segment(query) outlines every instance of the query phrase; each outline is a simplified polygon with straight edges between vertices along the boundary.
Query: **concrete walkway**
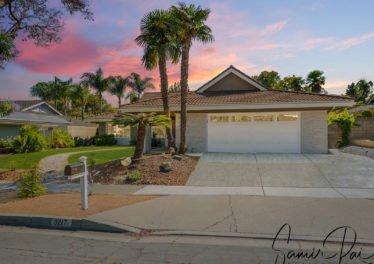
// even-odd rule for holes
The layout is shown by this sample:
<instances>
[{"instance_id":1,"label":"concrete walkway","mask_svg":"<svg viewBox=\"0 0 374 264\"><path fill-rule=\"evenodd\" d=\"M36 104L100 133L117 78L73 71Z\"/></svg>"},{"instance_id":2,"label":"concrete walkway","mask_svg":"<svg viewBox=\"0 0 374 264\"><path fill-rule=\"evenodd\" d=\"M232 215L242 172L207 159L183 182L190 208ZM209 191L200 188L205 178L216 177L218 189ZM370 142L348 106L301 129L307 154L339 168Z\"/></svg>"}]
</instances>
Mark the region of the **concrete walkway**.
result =
<instances>
[{"instance_id":1,"label":"concrete walkway","mask_svg":"<svg viewBox=\"0 0 374 264\"><path fill-rule=\"evenodd\" d=\"M272 237L285 222L292 226L292 233L298 237L310 238L319 238L324 237L335 228L348 225L356 230L359 240L374 240L374 219L373 200L360 199L310 198L263 197L249 196L166 196L93 215L89 219L95 221L152 230L165 231L169 234L175 233L186 234L233 235L267 237Z\"/></svg>"}]
</instances>

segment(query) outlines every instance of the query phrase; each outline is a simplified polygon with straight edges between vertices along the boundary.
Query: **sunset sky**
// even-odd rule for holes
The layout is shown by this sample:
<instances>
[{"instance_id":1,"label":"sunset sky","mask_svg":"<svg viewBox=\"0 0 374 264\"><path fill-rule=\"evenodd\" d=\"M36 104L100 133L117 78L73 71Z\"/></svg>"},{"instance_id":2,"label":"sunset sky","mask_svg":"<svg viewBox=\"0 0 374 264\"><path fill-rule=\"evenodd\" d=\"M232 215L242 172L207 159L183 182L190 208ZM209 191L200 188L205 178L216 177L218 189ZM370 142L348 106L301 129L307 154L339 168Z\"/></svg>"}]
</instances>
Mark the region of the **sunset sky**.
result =
<instances>
[{"instance_id":1,"label":"sunset sky","mask_svg":"<svg viewBox=\"0 0 374 264\"><path fill-rule=\"evenodd\" d=\"M324 70L327 80L326 89L329 93L342 94L348 84L362 78L374 81L374 1L368 0L353 1L349 0L315 0L311 1L295 0L225 1L192 1L212 10L207 24L212 28L215 39L215 43L203 45L195 43L191 53L190 70L190 88L195 89L227 67L233 65L250 75L256 74L265 69L272 69L277 71L283 76L294 74L305 77L308 72L315 69ZM149 11L158 8L167 8L175 2L163 0L131 1L127 0L94 0L91 7L95 21L85 21L78 15L67 18L62 42L47 48L37 48L30 42L17 41L17 46L21 52L16 61L8 64L5 70L0 71L0 99L30 99L29 90L35 82L52 80L55 75L61 78L72 77L76 82L84 71L93 71L99 67L103 68L105 75L127 75L135 71L145 76L157 78L157 70L148 71L143 68L140 62L142 51L133 41L139 32L139 22L142 16ZM171 82L179 80L179 65L168 68Z\"/></svg>"}]
</instances>

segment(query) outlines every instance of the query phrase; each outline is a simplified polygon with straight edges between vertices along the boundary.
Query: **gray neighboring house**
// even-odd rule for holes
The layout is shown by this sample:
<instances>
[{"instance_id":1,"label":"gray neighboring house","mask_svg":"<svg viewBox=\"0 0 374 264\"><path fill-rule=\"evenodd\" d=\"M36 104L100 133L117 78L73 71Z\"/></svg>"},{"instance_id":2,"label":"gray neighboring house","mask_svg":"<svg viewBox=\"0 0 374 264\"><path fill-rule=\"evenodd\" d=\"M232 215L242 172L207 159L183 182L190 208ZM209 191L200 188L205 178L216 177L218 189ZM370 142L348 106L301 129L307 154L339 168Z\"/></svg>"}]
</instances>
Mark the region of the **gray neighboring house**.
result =
<instances>
[{"instance_id":1,"label":"gray neighboring house","mask_svg":"<svg viewBox=\"0 0 374 264\"><path fill-rule=\"evenodd\" d=\"M222 152L245 153L328 153L328 136L327 113L334 108L354 106L354 102L351 98L342 96L273 90L263 86L235 67L231 66L195 91L189 91L187 102L187 147L189 152ZM124 113L151 112L162 112L162 98L160 93L146 93L138 102L125 105L119 110ZM178 146L180 139L180 93L169 93L169 102L172 113L172 129ZM152 139L155 134L152 128L148 128L146 138L146 150L150 152Z\"/></svg>"},{"instance_id":2,"label":"gray neighboring house","mask_svg":"<svg viewBox=\"0 0 374 264\"><path fill-rule=\"evenodd\" d=\"M6 100L12 103L13 111L8 115L0 118L0 138L8 138L17 136L22 125L38 125L43 133L48 136L55 127L60 127L66 130L74 137L90 137L96 134L97 125L80 122L71 122L66 119L63 114L62 114L46 102L39 100L14 100L16 101Z\"/></svg>"}]
</instances>

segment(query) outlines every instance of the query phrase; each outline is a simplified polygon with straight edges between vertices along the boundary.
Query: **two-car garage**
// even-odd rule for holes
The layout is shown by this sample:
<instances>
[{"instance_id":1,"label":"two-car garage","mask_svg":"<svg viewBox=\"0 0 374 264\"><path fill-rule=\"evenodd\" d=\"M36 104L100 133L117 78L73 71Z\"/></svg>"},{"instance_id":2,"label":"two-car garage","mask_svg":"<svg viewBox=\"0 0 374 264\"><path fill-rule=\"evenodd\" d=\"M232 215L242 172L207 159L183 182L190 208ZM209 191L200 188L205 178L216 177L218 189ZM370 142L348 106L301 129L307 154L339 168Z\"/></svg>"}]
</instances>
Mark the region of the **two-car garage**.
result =
<instances>
[{"instance_id":1,"label":"two-car garage","mask_svg":"<svg viewBox=\"0 0 374 264\"><path fill-rule=\"evenodd\" d=\"M301 153L301 125L299 112L259 112L257 113L226 113L208 114L207 119L207 148L208 152L225 152L248 153Z\"/></svg>"}]
</instances>

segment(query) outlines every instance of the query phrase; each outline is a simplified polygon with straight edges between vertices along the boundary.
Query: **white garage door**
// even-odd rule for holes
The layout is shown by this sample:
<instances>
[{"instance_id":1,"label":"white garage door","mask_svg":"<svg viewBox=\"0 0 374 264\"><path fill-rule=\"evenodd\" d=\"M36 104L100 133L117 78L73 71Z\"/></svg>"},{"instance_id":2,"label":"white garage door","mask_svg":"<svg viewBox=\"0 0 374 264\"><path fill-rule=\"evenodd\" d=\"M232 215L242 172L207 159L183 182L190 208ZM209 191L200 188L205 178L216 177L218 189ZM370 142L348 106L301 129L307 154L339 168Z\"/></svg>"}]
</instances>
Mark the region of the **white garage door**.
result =
<instances>
[{"instance_id":1,"label":"white garage door","mask_svg":"<svg viewBox=\"0 0 374 264\"><path fill-rule=\"evenodd\" d=\"M208 152L227 152L250 153L300 153L301 138L300 133L300 114L293 112L281 112L277 113L238 113L208 114Z\"/></svg>"}]
</instances>

